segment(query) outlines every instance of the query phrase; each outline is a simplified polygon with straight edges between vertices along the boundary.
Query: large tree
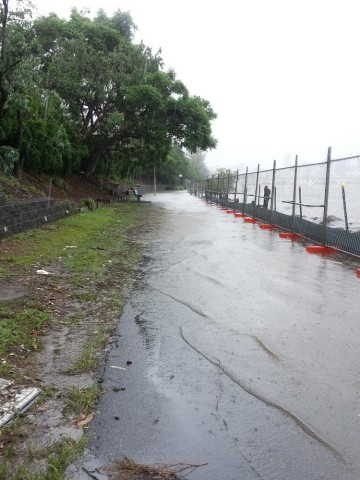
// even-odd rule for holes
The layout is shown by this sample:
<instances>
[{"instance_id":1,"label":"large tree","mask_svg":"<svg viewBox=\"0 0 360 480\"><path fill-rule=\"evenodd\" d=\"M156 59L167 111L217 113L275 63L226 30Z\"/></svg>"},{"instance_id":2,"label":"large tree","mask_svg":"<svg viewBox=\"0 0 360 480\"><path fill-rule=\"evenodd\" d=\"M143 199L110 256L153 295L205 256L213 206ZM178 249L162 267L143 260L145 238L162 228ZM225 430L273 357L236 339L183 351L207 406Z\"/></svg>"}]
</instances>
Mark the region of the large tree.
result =
<instances>
[{"instance_id":1,"label":"large tree","mask_svg":"<svg viewBox=\"0 0 360 480\"><path fill-rule=\"evenodd\" d=\"M101 11L93 21L74 9L69 21L61 20L54 14L36 21L37 43L43 58L43 70L49 80L49 84L65 101L74 119L78 124L83 144L87 151L83 161L83 167L90 176L98 166L112 151L117 151L122 159L127 152L135 153L139 162L153 162L165 159L173 144L178 144L190 150L213 148L216 143L212 136L210 121L216 117L208 102L198 97L191 97L186 88L176 77L173 71L161 72L162 60L158 51L155 55L144 45L135 45L130 41L134 27L130 16L119 11L109 18Z\"/></svg>"},{"instance_id":2,"label":"large tree","mask_svg":"<svg viewBox=\"0 0 360 480\"><path fill-rule=\"evenodd\" d=\"M16 169L19 175L23 168L42 171L63 172L81 168L89 175L96 171L131 172L145 171L150 165L159 167L173 158L171 153L174 144L191 152L213 148L216 144L211 131L211 122L215 115L208 101L190 95L184 84L177 79L174 71L164 71L161 51L154 53L142 43L138 45L133 43L134 24L129 13L118 11L109 17L101 9L94 19L88 18L86 14L73 9L69 20L61 19L54 14L39 18L32 25L29 11L23 7L14 12L9 12L9 0L2 0L0 11L0 151L1 163L15 161Z\"/></svg>"}]
</instances>

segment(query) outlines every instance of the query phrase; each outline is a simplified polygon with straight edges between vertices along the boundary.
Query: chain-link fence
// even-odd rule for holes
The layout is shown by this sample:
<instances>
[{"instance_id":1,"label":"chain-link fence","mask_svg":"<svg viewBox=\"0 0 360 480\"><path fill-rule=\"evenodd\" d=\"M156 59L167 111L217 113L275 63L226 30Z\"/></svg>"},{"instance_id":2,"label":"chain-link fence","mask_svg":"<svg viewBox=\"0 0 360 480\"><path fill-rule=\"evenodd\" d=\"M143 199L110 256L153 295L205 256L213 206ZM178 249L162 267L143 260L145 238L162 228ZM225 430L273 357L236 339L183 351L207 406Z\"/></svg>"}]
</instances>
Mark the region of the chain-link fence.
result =
<instances>
[{"instance_id":1,"label":"chain-link fence","mask_svg":"<svg viewBox=\"0 0 360 480\"><path fill-rule=\"evenodd\" d=\"M329 149L327 161L308 165L298 165L297 158L293 167L277 168L275 161L272 169L260 171L259 166L256 172L233 173L229 171L227 175L216 176L189 184L189 192L207 200L262 221L301 235L320 244L333 247L360 257L360 156L338 159L331 159L331 150Z\"/></svg>"}]
</instances>

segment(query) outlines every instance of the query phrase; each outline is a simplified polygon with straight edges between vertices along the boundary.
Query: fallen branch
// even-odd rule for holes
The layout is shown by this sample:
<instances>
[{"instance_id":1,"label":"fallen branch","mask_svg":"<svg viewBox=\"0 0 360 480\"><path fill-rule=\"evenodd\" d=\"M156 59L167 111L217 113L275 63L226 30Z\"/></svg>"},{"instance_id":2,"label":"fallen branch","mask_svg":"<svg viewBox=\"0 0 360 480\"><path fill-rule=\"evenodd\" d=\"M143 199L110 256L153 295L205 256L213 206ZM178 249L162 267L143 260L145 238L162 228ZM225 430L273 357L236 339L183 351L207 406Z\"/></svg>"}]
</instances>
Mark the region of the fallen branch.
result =
<instances>
[{"instance_id":1,"label":"fallen branch","mask_svg":"<svg viewBox=\"0 0 360 480\"><path fill-rule=\"evenodd\" d=\"M162 466L155 465L137 464L132 460L125 456L122 460L117 461L114 465L108 472L112 478L116 479L118 474L123 476L117 478L123 478L124 474L128 478L137 475L144 475L144 478L164 480L179 480L180 478L178 475L186 476L193 472L197 468L208 465L207 463L201 464L189 464L181 463L160 465Z\"/></svg>"}]
</instances>

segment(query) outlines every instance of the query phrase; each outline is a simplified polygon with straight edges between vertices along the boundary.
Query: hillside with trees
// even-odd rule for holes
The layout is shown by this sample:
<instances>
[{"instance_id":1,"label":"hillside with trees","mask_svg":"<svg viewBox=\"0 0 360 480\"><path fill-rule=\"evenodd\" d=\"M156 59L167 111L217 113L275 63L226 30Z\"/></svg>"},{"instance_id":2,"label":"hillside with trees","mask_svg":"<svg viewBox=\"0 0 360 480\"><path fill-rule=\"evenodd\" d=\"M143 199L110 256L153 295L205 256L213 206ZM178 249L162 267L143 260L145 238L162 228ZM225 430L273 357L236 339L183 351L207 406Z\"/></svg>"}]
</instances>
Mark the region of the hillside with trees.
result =
<instances>
[{"instance_id":1,"label":"hillside with trees","mask_svg":"<svg viewBox=\"0 0 360 480\"><path fill-rule=\"evenodd\" d=\"M173 70L166 70L160 51L154 52L144 44L136 44L133 39L136 28L129 13L118 10L111 17L100 9L94 18L89 18L86 13L73 9L68 20L60 18L55 14L33 19L31 7L20 1L2 0L0 11L0 172L22 178L23 172L67 176L84 171L88 178L95 174L116 178L149 179L155 166L160 180L174 185L180 173L184 178L197 179L206 173L203 152L216 147L216 141L212 135L211 122L216 116L209 102L198 96L192 96Z\"/></svg>"}]
</instances>

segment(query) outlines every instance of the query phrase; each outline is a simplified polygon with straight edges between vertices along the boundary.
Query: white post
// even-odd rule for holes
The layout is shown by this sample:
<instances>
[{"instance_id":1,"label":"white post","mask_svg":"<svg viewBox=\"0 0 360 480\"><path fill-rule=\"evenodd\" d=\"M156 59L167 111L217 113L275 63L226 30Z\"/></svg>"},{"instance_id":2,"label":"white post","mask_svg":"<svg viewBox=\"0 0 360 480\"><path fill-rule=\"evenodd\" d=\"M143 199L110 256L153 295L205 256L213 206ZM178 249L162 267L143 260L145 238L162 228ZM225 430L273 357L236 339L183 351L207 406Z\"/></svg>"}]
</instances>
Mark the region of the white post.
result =
<instances>
[{"instance_id":1,"label":"white post","mask_svg":"<svg viewBox=\"0 0 360 480\"><path fill-rule=\"evenodd\" d=\"M156 196L156 168L154 165L154 196Z\"/></svg>"}]
</instances>

